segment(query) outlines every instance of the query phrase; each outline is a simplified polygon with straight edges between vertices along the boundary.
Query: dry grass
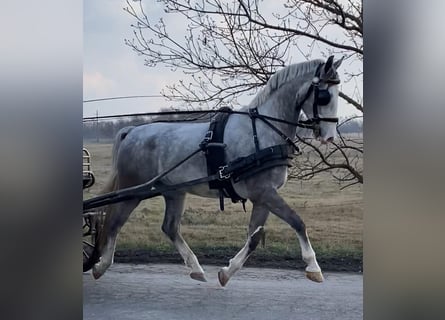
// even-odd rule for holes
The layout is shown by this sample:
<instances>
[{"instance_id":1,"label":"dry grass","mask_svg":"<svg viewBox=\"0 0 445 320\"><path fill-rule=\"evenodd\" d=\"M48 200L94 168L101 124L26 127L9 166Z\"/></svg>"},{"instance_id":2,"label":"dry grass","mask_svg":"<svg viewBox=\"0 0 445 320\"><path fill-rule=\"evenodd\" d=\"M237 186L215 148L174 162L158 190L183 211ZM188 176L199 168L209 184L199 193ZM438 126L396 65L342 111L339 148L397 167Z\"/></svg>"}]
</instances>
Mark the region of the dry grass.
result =
<instances>
[{"instance_id":1,"label":"dry grass","mask_svg":"<svg viewBox=\"0 0 445 320\"><path fill-rule=\"evenodd\" d=\"M355 256L361 258L362 254L363 209L362 186L357 185L344 190L326 174L304 182L292 180L280 191L291 207L295 208L305 222L311 242L319 257L323 255ZM243 212L241 204L232 204L226 199L226 211L219 212L218 199L205 199L193 196L187 198L186 210L183 217L181 230L186 240L193 249L204 251L225 248L240 248L244 245L250 213L251 204L247 203L247 213ZM160 229L163 217L163 199L158 197L146 200L140 204L132 214L119 235L118 248L124 248L158 250L166 252L174 252L175 250ZM266 223L266 247L257 250L264 253L289 255L299 251L295 234L290 227L272 214ZM84 197L93 197L102 188L108 176L111 163L111 144L85 144L92 156L92 168L96 177L96 184L84 193Z\"/></svg>"}]
</instances>

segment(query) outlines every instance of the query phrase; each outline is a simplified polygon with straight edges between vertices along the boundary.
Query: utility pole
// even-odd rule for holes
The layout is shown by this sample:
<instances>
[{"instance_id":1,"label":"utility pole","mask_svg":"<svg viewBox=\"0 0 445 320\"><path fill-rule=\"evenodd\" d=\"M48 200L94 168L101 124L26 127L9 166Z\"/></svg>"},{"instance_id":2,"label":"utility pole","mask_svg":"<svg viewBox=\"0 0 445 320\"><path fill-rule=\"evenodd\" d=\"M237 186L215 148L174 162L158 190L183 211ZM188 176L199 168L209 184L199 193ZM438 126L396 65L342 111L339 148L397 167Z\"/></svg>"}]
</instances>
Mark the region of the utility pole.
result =
<instances>
[{"instance_id":1,"label":"utility pole","mask_svg":"<svg viewBox=\"0 0 445 320\"><path fill-rule=\"evenodd\" d=\"M96 110L96 141L98 144L99 140L99 127L98 114L98 110Z\"/></svg>"}]
</instances>

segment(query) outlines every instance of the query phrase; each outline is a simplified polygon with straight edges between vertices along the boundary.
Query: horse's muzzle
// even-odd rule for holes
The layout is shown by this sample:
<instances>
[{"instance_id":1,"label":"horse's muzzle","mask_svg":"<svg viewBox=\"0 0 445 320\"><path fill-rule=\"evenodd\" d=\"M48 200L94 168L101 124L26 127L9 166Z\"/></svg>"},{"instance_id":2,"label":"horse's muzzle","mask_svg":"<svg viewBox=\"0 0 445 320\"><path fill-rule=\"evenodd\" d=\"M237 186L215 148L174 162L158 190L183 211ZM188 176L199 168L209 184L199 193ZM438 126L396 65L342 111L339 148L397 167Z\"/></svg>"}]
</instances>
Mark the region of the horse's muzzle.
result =
<instances>
[{"instance_id":1,"label":"horse's muzzle","mask_svg":"<svg viewBox=\"0 0 445 320\"><path fill-rule=\"evenodd\" d=\"M319 139L322 144L332 143L334 141L334 137L330 137L326 139L320 137Z\"/></svg>"}]
</instances>

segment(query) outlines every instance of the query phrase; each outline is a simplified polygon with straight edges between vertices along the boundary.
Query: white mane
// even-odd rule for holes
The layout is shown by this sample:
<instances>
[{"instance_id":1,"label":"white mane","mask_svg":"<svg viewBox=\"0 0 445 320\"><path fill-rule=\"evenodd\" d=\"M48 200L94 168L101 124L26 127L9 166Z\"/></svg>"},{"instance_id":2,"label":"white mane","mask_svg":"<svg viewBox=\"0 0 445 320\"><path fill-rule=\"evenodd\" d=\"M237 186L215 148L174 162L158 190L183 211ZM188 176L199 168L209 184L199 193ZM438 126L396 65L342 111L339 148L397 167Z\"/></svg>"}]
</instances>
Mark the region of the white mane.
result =
<instances>
[{"instance_id":1,"label":"white mane","mask_svg":"<svg viewBox=\"0 0 445 320\"><path fill-rule=\"evenodd\" d=\"M272 93L278 89L284 84L291 80L304 75L310 72L313 72L320 63L324 63L324 61L320 59L315 59L317 60L313 60L287 66L274 73L267 83L250 103L248 108L260 106L269 98Z\"/></svg>"}]
</instances>

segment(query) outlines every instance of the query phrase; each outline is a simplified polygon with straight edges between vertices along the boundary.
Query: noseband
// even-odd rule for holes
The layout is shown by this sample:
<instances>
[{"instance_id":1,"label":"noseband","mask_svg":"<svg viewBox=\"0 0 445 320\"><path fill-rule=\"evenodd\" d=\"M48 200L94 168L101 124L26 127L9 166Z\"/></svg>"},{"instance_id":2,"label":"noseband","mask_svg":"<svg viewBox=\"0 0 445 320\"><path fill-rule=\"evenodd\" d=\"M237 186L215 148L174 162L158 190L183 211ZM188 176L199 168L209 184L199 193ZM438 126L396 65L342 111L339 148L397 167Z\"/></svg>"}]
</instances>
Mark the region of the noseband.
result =
<instances>
[{"instance_id":1,"label":"noseband","mask_svg":"<svg viewBox=\"0 0 445 320\"><path fill-rule=\"evenodd\" d=\"M318 107L328 105L331 99L331 95L328 89L319 89L320 79L320 74L322 63L317 67L316 73L308 90L304 98L301 102L296 101L296 109L300 110L305 102L310 96L314 91L313 110L313 117L307 120L301 121L301 123L309 126L314 130L318 130L320 121L337 123L339 118L335 117L331 118L320 117ZM323 82L330 84L339 84L341 80L335 79L330 79Z\"/></svg>"}]
</instances>

